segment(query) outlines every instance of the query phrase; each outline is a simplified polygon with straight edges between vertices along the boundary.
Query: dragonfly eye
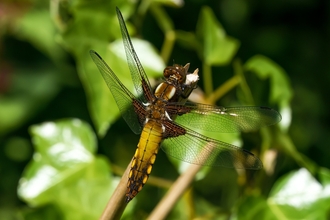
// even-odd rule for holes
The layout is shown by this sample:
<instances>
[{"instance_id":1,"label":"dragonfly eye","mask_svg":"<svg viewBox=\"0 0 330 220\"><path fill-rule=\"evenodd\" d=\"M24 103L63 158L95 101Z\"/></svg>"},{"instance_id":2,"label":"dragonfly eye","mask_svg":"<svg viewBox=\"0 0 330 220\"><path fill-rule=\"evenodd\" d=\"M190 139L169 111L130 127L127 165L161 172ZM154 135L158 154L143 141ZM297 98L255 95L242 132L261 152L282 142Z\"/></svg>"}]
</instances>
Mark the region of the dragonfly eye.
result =
<instances>
[{"instance_id":1,"label":"dragonfly eye","mask_svg":"<svg viewBox=\"0 0 330 220\"><path fill-rule=\"evenodd\" d=\"M169 66L164 69L164 73L163 74L166 79L172 78L179 82L179 84L183 84L186 80L186 76L187 72L185 68L180 65L174 64L174 66Z\"/></svg>"},{"instance_id":2,"label":"dragonfly eye","mask_svg":"<svg viewBox=\"0 0 330 220\"><path fill-rule=\"evenodd\" d=\"M173 67L169 66L165 68L163 74L166 79L169 78L172 73L172 68Z\"/></svg>"}]
</instances>

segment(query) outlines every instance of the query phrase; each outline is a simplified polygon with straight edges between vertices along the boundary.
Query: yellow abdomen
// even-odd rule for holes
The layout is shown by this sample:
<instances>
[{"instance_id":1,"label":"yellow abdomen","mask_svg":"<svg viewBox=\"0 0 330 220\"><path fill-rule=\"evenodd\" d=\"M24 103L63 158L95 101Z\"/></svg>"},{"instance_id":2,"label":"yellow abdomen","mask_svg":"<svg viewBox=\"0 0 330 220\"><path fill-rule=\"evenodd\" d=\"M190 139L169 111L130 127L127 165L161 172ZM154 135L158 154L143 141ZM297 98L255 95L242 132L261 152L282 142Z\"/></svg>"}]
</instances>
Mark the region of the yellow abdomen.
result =
<instances>
[{"instance_id":1,"label":"yellow abdomen","mask_svg":"<svg viewBox=\"0 0 330 220\"><path fill-rule=\"evenodd\" d=\"M127 203L134 198L137 194L142 188L147 181L150 173L151 173L152 167L155 161L162 138L163 131L162 130L162 125L158 122L154 120L149 120L145 125L141 134L140 138L132 163L127 187L126 198Z\"/></svg>"}]
</instances>

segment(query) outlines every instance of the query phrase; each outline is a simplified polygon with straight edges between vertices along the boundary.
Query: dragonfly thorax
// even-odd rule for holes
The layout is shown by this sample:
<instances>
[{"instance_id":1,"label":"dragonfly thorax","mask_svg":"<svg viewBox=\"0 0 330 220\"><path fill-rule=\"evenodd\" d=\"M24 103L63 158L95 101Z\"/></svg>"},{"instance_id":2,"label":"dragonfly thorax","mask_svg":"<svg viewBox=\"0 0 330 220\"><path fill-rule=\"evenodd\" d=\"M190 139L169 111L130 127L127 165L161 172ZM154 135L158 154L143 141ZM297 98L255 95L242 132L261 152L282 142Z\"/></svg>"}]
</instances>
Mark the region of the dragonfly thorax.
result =
<instances>
[{"instance_id":1,"label":"dragonfly thorax","mask_svg":"<svg viewBox=\"0 0 330 220\"><path fill-rule=\"evenodd\" d=\"M176 95L177 91L177 90L176 86L166 81L158 85L154 93L156 99L161 100L167 101L171 99Z\"/></svg>"},{"instance_id":2,"label":"dragonfly thorax","mask_svg":"<svg viewBox=\"0 0 330 220\"><path fill-rule=\"evenodd\" d=\"M154 103L148 106L147 110L146 108L148 115L147 113L148 117L146 117L147 120L151 119L160 120L164 118L166 114L165 115L165 110L166 100L164 103L164 101L160 99L156 99Z\"/></svg>"}]
</instances>

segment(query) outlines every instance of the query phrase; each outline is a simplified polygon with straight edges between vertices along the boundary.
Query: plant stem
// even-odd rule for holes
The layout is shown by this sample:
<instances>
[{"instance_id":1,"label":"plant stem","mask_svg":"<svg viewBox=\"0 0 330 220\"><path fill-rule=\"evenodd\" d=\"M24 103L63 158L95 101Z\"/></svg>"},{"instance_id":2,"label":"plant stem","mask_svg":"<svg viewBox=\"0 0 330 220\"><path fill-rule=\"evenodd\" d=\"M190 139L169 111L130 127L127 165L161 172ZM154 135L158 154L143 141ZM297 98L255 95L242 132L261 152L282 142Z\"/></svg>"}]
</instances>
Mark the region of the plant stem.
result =
<instances>
[{"instance_id":1,"label":"plant stem","mask_svg":"<svg viewBox=\"0 0 330 220\"><path fill-rule=\"evenodd\" d=\"M277 139L282 147L283 147L283 151L284 151L291 157L295 160L298 165L306 168L311 174L315 176L317 173L319 169L318 165L313 161L304 155L299 152L294 144L292 140L288 135L281 132L277 135Z\"/></svg>"},{"instance_id":2,"label":"plant stem","mask_svg":"<svg viewBox=\"0 0 330 220\"><path fill-rule=\"evenodd\" d=\"M210 96L213 90L212 74L212 70L210 65L205 62L203 62L203 75L204 85L204 89L206 96L206 97Z\"/></svg>"},{"instance_id":3,"label":"plant stem","mask_svg":"<svg viewBox=\"0 0 330 220\"><path fill-rule=\"evenodd\" d=\"M56 27L62 32L66 29L66 25L64 21L62 19L60 15L60 0L51 0L50 3L50 14Z\"/></svg>"},{"instance_id":4,"label":"plant stem","mask_svg":"<svg viewBox=\"0 0 330 220\"><path fill-rule=\"evenodd\" d=\"M116 220L121 218L122 214L128 204L125 201L125 195L127 188L128 175L130 171L131 167L131 165L132 159L131 161L128 165L119 183L111 197L107 205L100 218L100 220Z\"/></svg>"},{"instance_id":5,"label":"plant stem","mask_svg":"<svg viewBox=\"0 0 330 220\"><path fill-rule=\"evenodd\" d=\"M207 97L207 103L211 103L213 104L223 96L235 87L241 82L241 77L240 77L237 75L236 75L232 77L220 86L211 94Z\"/></svg>"},{"instance_id":6,"label":"plant stem","mask_svg":"<svg viewBox=\"0 0 330 220\"><path fill-rule=\"evenodd\" d=\"M246 81L244 74L243 68L240 60L239 59L235 59L233 62L233 66L235 75L239 77L240 77L240 84L242 91L243 89L243 94L244 94L246 99L248 103L249 104L253 105L254 104L254 100L250 89Z\"/></svg>"},{"instance_id":7,"label":"plant stem","mask_svg":"<svg viewBox=\"0 0 330 220\"><path fill-rule=\"evenodd\" d=\"M161 52L160 54L162 58L165 63L168 63L170 57L173 49L174 44L176 37L175 32L171 30L165 33L165 37L164 42L162 46Z\"/></svg>"},{"instance_id":8,"label":"plant stem","mask_svg":"<svg viewBox=\"0 0 330 220\"><path fill-rule=\"evenodd\" d=\"M164 42L161 49L161 56L165 63L167 63L172 52L174 44L176 37L174 29L174 25L172 21L163 9L155 4L153 4L150 8L150 10L155 18L160 28L161 29L165 36Z\"/></svg>"},{"instance_id":9,"label":"plant stem","mask_svg":"<svg viewBox=\"0 0 330 220\"><path fill-rule=\"evenodd\" d=\"M160 220L165 219L168 214L172 209L176 203L181 197L183 194L188 188L193 181L195 177L198 172L202 167L202 166L194 164L191 164L185 172L181 174L171 187L166 194L151 213L148 217L147 220ZM208 156L211 152L207 150L209 148L205 147L202 151L201 153L202 155L206 155L205 160L209 157Z\"/></svg>"},{"instance_id":10,"label":"plant stem","mask_svg":"<svg viewBox=\"0 0 330 220\"><path fill-rule=\"evenodd\" d=\"M151 213L147 219L150 220L158 220L165 219L165 218L172 209L181 196L187 189L193 180L198 171L200 170L201 166L195 165L192 164L185 173L184 173L176 180L172 186L168 191L166 194Z\"/></svg>"}]
</instances>

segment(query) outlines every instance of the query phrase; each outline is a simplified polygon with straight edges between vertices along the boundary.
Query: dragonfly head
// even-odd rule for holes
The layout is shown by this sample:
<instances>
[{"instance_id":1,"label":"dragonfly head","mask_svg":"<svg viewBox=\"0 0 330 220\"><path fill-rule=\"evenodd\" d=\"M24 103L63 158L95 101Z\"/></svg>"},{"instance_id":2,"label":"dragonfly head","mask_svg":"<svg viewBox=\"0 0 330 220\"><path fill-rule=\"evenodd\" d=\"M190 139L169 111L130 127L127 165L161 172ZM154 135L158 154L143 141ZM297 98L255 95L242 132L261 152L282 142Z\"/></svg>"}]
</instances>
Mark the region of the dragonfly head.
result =
<instances>
[{"instance_id":1,"label":"dragonfly head","mask_svg":"<svg viewBox=\"0 0 330 220\"><path fill-rule=\"evenodd\" d=\"M174 66L169 66L165 68L163 74L166 79L170 79L172 81L176 81L180 84L181 84L185 83L186 79L187 72L188 70L186 66L188 65L188 69L189 68L189 64L183 67L183 66L176 64L172 65Z\"/></svg>"}]
</instances>

